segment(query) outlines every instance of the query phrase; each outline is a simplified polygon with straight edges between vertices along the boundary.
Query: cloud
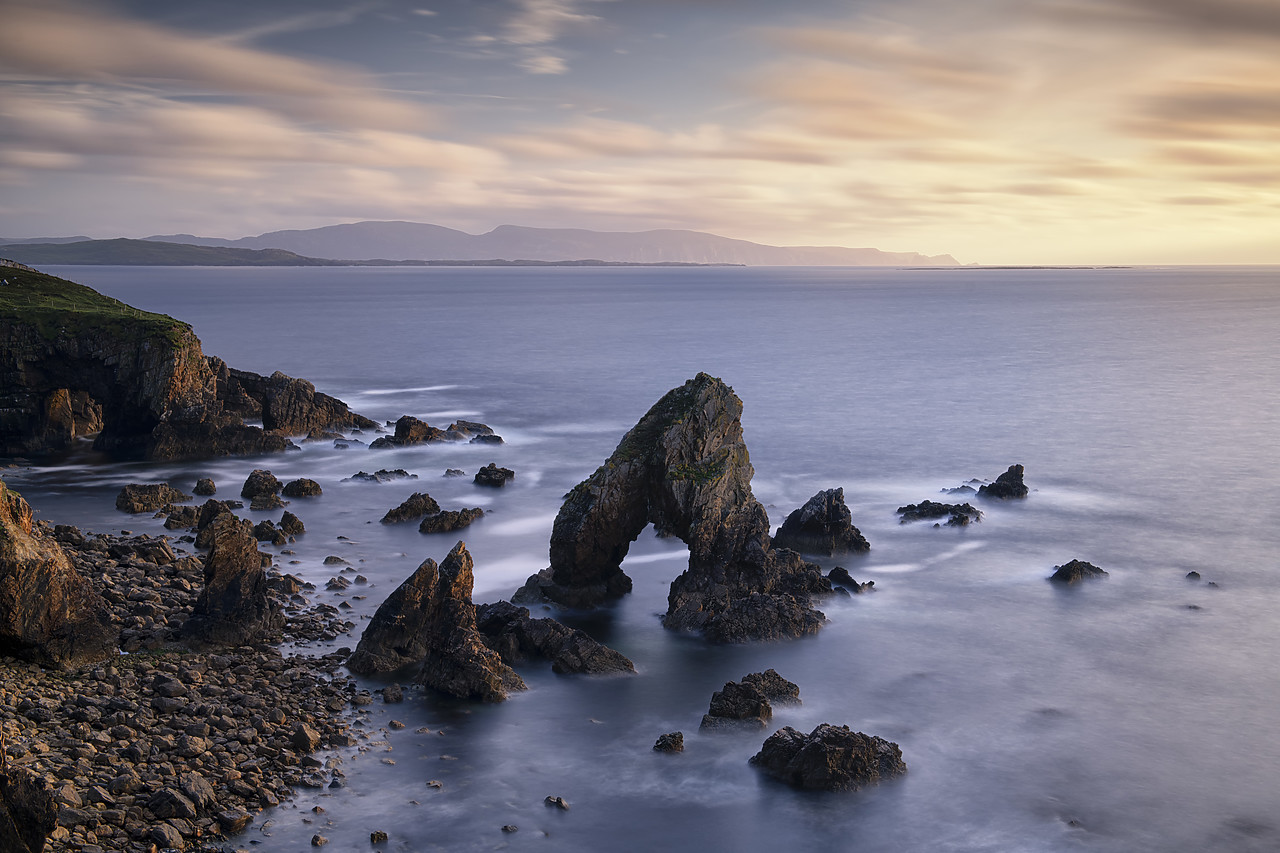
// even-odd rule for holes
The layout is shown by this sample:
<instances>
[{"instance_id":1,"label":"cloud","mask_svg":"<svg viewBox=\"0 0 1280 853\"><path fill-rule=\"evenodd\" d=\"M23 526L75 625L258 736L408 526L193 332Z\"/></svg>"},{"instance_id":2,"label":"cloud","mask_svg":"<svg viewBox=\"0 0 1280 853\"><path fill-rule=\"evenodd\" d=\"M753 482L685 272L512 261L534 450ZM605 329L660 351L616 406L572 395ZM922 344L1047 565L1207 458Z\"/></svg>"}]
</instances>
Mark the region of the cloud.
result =
<instances>
[{"instance_id":1,"label":"cloud","mask_svg":"<svg viewBox=\"0 0 1280 853\"><path fill-rule=\"evenodd\" d=\"M595 24L600 21L599 17L578 11L580 0L513 0L520 11L508 21L504 28L502 38L507 43L518 45L539 45L551 43L557 40L568 30Z\"/></svg>"}]
</instances>

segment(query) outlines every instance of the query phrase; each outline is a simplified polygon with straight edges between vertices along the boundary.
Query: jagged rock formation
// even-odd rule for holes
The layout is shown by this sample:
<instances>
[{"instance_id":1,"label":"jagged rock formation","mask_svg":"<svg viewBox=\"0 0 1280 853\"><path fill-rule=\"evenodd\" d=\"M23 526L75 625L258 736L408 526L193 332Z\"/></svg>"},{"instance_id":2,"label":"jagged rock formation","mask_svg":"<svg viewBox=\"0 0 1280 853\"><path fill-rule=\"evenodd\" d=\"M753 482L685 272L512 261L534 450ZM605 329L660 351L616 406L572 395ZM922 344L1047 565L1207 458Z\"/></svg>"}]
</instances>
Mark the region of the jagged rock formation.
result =
<instances>
[{"instance_id":1,"label":"jagged rock formation","mask_svg":"<svg viewBox=\"0 0 1280 853\"><path fill-rule=\"evenodd\" d=\"M372 474L360 471L348 478L344 478L343 482L352 481L357 481L381 483L388 482L399 479L418 479L418 475L409 473L404 469L380 469Z\"/></svg>"},{"instance_id":2,"label":"jagged rock formation","mask_svg":"<svg viewBox=\"0 0 1280 853\"><path fill-rule=\"evenodd\" d=\"M895 511L902 516L900 523L904 524L917 521L948 517L946 526L966 526L972 522L980 521L983 513L968 503L960 504L949 504L927 500L918 504L906 505L900 507Z\"/></svg>"},{"instance_id":3,"label":"jagged rock formation","mask_svg":"<svg viewBox=\"0 0 1280 853\"><path fill-rule=\"evenodd\" d=\"M460 510L443 510L427 516L423 518L419 526L419 532L425 534L455 532L465 528L485 514L482 508L464 508Z\"/></svg>"},{"instance_id":4,"label":"jagged rock formation","mask_svg":"<svg viewBox=\"0 0 1280 853\"><path fill-rule=\"evenodd\" d=\"M471 599L474 581L473 562L463 542L459 542L439 565L429 558L384 601L365 630L347 667L358 674L387 673L415 663L420 666L417 681L453 696L502 702L512 690L526 689L522 679L485 642L476 625L476 609Z\"/></svg>"},{"instance_id":5,"label":"jagged rock formation","mask_svg":"<svg viewBox=\"0 0 1280 853\"><path fill-rule=\"evenodd\" d=\"M500 654L504 662L511 664L521 663L531 658L543 658L551 661L553 671L560 674L575 673L605 674L610 673L635 673L634 664L622 654L600 643L581 630L571 628L551 618L532 618L528 609L503 601L481 605L477 609L477 625L488 645Z\"/></svg>"},{"instance_id":6,"label":"jagged rock formation","mask_svg":"<svg viewBox=\"0 0 1280 853\"><path fill-rule=\"evenodd\" d=\"M57 825L58 807L47 781L26 769L16 768L12 770L0 769L0 849L8 853L42 853L46 839Z\"/></svg>"},{"instance_id":7,"label":"jagged rock formation","mask_svg":"<svg viewBox=\"0 0 1280 853\"><path fill-rule=\"evenodd\" d=\"M1055 571L1048 579L1053 582L1070 585L1086 580L1101 578L1107 576L1108 572L1090 563L1076 559L1074 559L1063 565L1055 567Z\"/></svg>"},{"instance_id":8,"label":"jagged rock formation","mask_svg":"<svg viewBox=\"0 0 1280 853\"><path fill-rule=\"evenodd\" d=\"M193 489L193 494L197 496L208 497L216 494L216 485L212 479L208 478L201 478L196 483Z\"/></svg>"},{"instance_id":9,"label":"jagged rock formation","mask_svg":"<svg viewBox=\"0 0 1280 853\"><path fill-rule=\"evenodd\" d=\"M653 751L671 753L684 752L684 738L682 732L677 731L660 735L653 747Z\"/></svg>"},{"instance_id":10,"label":"jagged rock formation","mask_svg":"<svg viewBox=\"0 0 1280 853\"><path fill-rule=\"evenodd\" d=\"M474 443L502 443L501 439L494 434L492 429L485 424L461 420L455 422L445 429L430 426L428 423L410 415L404 415L396 421L394 434L390 436L383 436L370 443L371 449L411 446L424 443L448 441L459 441L470 439Z\"/></svg>"},{"instance_id":11,"label":"jagged rock formation","mask_svg":"<svg viewBox=\"0 0 1280 853\"><path fill-rule=\"evenodd\" d=\"M874 591L875 582L870 580L862 584L852 577L844 567L836 566L827 575L829 582L853 594L861 594Z\"/></svg>"},{"instance_id":12,"label":"jagged rock formation","mask_svg":"<svg viewBox=\"0 0 1280 853\"><path fill-rule=\"evenodd\" d=\"M550 600L572 607L592 607L629 592L632 582L619 567L630 545L648 523L690 545L690 567L672 583L664 625L671 629L698 631L713 641L732 642L800 636L816 632L826 618L810 604L813 595L831 592L831 586L815 565L807 563L791 550L772 548L767 514L749 488L753 472L740 428L741 402L721 380L703 373L661 398L623 439L608 460L594 474L571 490L554 523L550 546L551 567L530 578L514 599L522 603Z\"/></svg>"},{"instance_id":13,"label":"jagged rock formation","mask_svg":"<svg viewBox=\"0 0 1280 853\"><path fill-rule=\"evenodd\" d=\"M852 524L851 514L846 505L842 487L818 492L800 508L790 514L773 538L774 547L787 548L800 552L829 556L868 551L871 547L859 530Z\"/></svg>"},{"instance_id":14,"label":"jagged rock formation","mask_svg":"<svg viewBox=\"0 0 1280 853\"><path fill-rule=\"evenodd\" d=\"M496 488L503 488L509 480L514 479L515 473L512 469L501 467L492 462L477 471L473 481L477 485Z\"/></svg>"},{"instance_id":15,"label":"jagged rock formation","mask_svg":"<svg viewBox=\"0 0 1280 853\"><path fill-rule=\"evenodd\" d=\"M286 497L294 498L313 497L321 496L323 493L321 486L314 480L306 478L300 478L289 482L282 487L282 494Z\"/></svg>"},{"instance_id":16,"label":"jagged rock formation","mask_svg":"<svg viewBox=\"0 0 1280 853\"><path fill-rule=\"evenodd\" d=\"M310 383L276 373L271 378L229 369L220 359L206 357L190 326L163 315L143 312L77 284L32 270L11 270L0 297L0 454L41 453L67 447L76 437L95 434L94 447L100 450L155 459L175 459L281 451L292 445L287 436L308 431L301 426L322 424L330 429L374 424L350 411L340 400L315 392ZM263 418L264 428L245 425L244 418Z\"/></svg>"},{"instance_id":17,"label":"jagged rock formation","mask_svg":"<svg viewBox=\"0 0 1280 853\"><path fill-rule=\"evenodd\" d=\"M980 486L978 490L978 496L983 498L1000 499L1008 499L1025 498L1028 494L1028 489L1023 480L1024 468L1020 463L1011 466L992 483Z\"/></svg>"},{"instance_id":18,"label":"jagged rock formation","mask_svg":"<svg viewBox=\"0 0 1280 853\"><path fill-rule=\"evenodd\" d=\"M386 513L380 521L384 524L390 524L416 520L428 515L439 513L441 508L438 503L427 493L414 493L399 505Z\"/></svg>"},{"instance_id":19,"label":"jagged rock formation","mask_svg":"<svg viewBox=\"0 0 1280 853\"><path fill-rule=\"evenodd\" d=\"M772 718L773 704L800 704L799 686L781 677L773 668L764 672L747 674L738 682L727 682L721 690L713 693L708 712L702 719L700 728L716 728L749 726L763 729Z\"/></svg>"},{"instance_id":20,"label":"jagged rock formation","mask_svg":"<svg viewBox=\"0 0 1280 853\"><path fill-rule=\"evenodd\" d=\"M765 741L760 751L749 760L771 776L794 787L809 790L855 790L907 772L899 746L882 738L852 731L847 727L822 723L807 735L789 726L778 730Z\"/></svg>"},{"instance_id":21,"label":"jagged rock formation","mask_svg":"<svg viewBox=\"0 0 1280 853\"><path fill-rule=\"evenodd\" d=\"M220 646L240 646L269 640L278 636L284 624L284 616L267 595L268 585L252 524L225 511L215 514L207 529L211 531L209 552L204 561L204 586L182 631L185 638L199 645ZM211 500L205 507L218 503Z\"/></svg>"},{"instance_id":22,"label":"jagged rock formation","mask_svg":"<svg viewBox=\"0 0 1280 853\"><path fill-rule=\"evenodd\" d=\"M0 652L54 667L77 666L115 654L120 632L111 626L105 602L76 571L58 543L33 524L30 504L0 481Z\"/></svg>"},{"instance_id":23,"label":"jagged rock formation","mask_svg":"<svg viewBox=\"0 0 1280 853\"><path fill-rule=\"evenodd\" d=\"M167 505L192 500L190 496L165 483L156 484L128 484L119 493L114 503L118 510L129 513L154 512L161 509Z\"/></svg>"}]
</instances>

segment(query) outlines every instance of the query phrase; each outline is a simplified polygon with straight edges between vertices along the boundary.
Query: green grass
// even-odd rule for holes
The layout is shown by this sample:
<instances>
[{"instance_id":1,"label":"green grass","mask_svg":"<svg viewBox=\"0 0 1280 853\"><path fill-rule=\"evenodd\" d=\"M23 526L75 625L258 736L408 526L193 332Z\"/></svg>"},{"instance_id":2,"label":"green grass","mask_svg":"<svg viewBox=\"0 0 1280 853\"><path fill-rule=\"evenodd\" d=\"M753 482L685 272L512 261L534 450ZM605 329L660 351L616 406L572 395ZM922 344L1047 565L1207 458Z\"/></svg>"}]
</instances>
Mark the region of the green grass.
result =
<instances>
[{"instance_id":1,"label":"green grass","mask_svg":"<svg viewBox=\"0 0 1280 853\"><path fill-rule=\"evenodd\" d=\"M191 326L165 315L146 312L101 294L85 286L40 272L0 266L0 323L17 322L34 326L44 340L54 340L63 335L76 337L88 332L104 332L126 341L162 341L175 345L194 338Z\"/></svg>"}]
</instances>

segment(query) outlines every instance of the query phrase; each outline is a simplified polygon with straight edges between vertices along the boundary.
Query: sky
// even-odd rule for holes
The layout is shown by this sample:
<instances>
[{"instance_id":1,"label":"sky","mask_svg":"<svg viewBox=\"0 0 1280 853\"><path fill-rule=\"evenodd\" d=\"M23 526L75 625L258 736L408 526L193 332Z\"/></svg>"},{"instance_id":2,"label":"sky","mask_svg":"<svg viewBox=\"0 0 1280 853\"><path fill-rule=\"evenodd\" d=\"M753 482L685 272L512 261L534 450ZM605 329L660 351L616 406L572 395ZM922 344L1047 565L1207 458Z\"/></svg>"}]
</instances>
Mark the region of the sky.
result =
<instances>
[{"instance_id":1,"label":"sky","mask_svg":"<svg viewBox=\"0 0 1280 853\"><path fill-rule=\"evenodd\" d=\"M480 234L502 224L623 231L681 227L777 245L838 245L951 255L966 263L1183 264L1280 263L1280 0L558 0L220 0L216 3L184 0L0 0L0 236L136 237L174 233L229 237L371 219L428 222Z\"/></svg>"}]
</instances>

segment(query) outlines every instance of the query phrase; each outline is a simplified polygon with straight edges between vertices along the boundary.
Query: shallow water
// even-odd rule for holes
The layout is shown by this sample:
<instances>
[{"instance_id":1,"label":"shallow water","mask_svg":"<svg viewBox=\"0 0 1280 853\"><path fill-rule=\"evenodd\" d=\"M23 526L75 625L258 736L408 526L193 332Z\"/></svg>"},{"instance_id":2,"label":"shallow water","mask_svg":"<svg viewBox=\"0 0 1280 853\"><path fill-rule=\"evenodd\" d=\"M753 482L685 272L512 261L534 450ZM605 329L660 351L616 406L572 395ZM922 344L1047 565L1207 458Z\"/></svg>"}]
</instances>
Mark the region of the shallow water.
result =
<instances>
[{"instance_id":1,"label":"shallow water","mask_svg":"<svg viewBox=\"0 0 1280 853\"><path fill-rule=\"evenodd\" d=\"M315 444L282 456L175 464L105 464L83 449L58 464L5 474L47 519L92 529L164 532L159 520L118 514L111 503L121 484L165 479L188 490L198 476L212 476L227 497L254 467L319 480L326 494L290 504L309 530L278 563L323 588L328 554L343 556L372 582L344 595L364 617L425 557L442 558L455 541L376 521L413 491L427 490L446 508L483 505L490 514L463 533L476 562L476 601L505 597L546 562L550 526L565 491L592 471L660 394L702 370L724 378L744 401L743 425L757 475L753 486L776 524L817 490L840 485L872 552L839 562L878 591L823 604L830 622L817 637L792 642L719 648L660 628L667 588L688 557L681 543L642 534L624 565L636 590L611 609L566 617L633 658L640 672L630 678L562 678L537 665L521 670L531 689L498 706L471 705L411 691L402 706L370 705L371 723L405 722L365 754L344 752L345 789L301 792L294 802L264 814L247 836L266 850L304 849L318 830L338 849L364 849L370 830L388 831L387 850L675 850L1244 851L1280 848L1280 695L1277 566L1280 494L1280 271L1273 267L1086 270L680 269L268 269L67 267L53 270L125 301L191 321L205 348L238 368L303 376L375 419L483 420L508 440L504 447L432 446L380 451ZM776 709L775 725L843 724L899 742L910 771L902 780L850 795L799 794L762 778L746 763L769 732L699 734L697 721L722 683L771 666L800 686L803 705ZM893 510L973 477L992 478L1019 461L1034 492L1025 502L988 506L982 523L960 530L898 524ZM1076 556L1109 570L1107 580L1064 591L1044 582L1052 567ZM518 472L501 492L440 476L448 466L472 472L491 460ZM402 467L421 479L379 485L341 481L357 471ZM672 756L650 751L659 733L684 730L687 752ZM570 812L545 808L544 796L565 796ZM1219 587L1185 580L1192 568Z\"/></svg>"}]
</instances>

